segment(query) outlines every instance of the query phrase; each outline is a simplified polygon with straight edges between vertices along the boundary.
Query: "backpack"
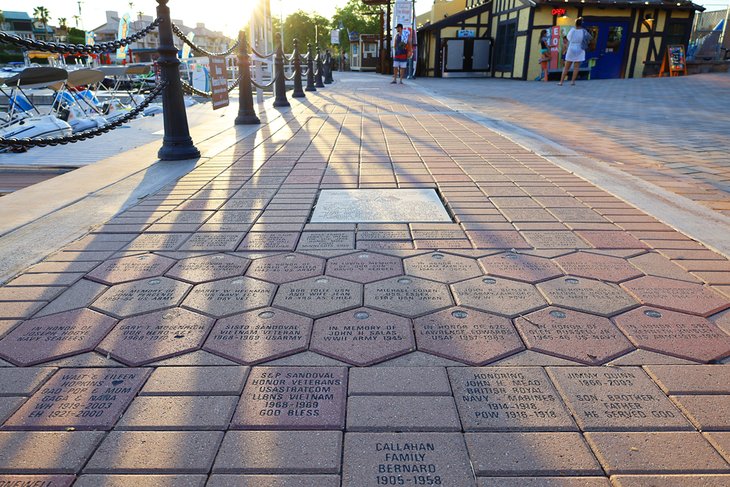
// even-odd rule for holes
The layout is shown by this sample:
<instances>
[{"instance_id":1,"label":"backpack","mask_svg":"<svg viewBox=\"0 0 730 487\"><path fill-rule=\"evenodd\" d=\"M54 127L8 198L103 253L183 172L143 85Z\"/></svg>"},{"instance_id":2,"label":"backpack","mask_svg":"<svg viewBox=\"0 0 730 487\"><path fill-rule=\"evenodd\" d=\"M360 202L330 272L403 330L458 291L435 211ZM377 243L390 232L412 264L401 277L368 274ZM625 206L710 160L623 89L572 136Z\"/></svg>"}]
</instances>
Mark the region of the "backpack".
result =
<instances>
[{"instance_id":1,"label":"backpack","mask_svg":"<svg viewBox=\"0 0 730 487\"><path fill-rule=\"evenodd\" d=\"M588 52L592 39L593 41L593 37L590 32L586 29L582 29L583 31L583 37L581 43L581 49Z\"/></svg>"}]
</instances>

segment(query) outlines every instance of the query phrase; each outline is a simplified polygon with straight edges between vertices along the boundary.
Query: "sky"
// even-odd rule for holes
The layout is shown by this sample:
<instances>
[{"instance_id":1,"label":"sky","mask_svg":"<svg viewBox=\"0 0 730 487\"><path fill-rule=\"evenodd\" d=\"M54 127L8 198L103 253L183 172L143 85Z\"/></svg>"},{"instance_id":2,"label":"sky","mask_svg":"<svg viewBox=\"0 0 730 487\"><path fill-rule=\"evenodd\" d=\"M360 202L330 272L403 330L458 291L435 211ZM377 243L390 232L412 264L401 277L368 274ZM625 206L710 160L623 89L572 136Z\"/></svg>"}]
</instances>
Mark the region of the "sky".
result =
<instances>
[{"instance_id":1,"label":"sky","mask_svg":"<svg viewBox=\"0 0 730 487\"><path fill-rule=\"evenodd\" d=\"M193 26L198 22L204 22L209 29L222 31L232 37L245 24L248 13L256 0L170 0L169 4L173 18L183 20L186 25ZM82 19L79 27L83 29L93 29L104 23L106 10L115 10L119 12L130 12L133 19L137 17L137 12L142 12L146 15L155 15L156 0L133 0L129 1L119 0L81 0ZM52 25L58 25L58 17L65 17L69 26L75 26L74 15L78 15L78 2L74 0L0 0L0 9L4 10L25 11L32 15L33 7L44 6L50 11ZM270 0L272 13L285 16L297 10L313 11L328 18L334 13L336 7L346 4L348 0L310 0L306 2L299 0ZM710 10L717 10L727 6L727 0L695 0L699 5L704 5ZM430 9L434 0L416 0L416 13L421 13Z\"/></svg>"}]
</instances>

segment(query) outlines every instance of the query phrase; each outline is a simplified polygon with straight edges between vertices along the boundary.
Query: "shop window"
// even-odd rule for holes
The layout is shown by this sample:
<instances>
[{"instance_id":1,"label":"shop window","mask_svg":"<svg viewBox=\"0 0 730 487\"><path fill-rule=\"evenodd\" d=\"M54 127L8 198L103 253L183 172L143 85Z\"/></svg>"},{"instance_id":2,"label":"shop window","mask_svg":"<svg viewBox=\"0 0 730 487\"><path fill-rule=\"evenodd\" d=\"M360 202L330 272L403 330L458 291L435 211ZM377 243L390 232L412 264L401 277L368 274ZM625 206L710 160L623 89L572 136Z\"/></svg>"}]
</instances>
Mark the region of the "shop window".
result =
<instances>
[{"instance_id":1,"label":"shop window","mask_svg":"<svg viewBox=\"0 0 730 487\"><path fill-rule=\"evenodd\" d=\"M665 41L667 45L686 45L688 30L688 22L675 22L670 21L667 26L665 30Z\"/></svg>"},{"instance_id":2,"label":"shop window","mask_svg":"<svg viewBox=\"0 0 730 487\"><path fill-rule=\"evenodd\" d=\"M511 71L514 64L514 60L516 43L517 19L499 23L497 30L495 56L495 67L497 71Z\"/></svg>"}]
</instances>

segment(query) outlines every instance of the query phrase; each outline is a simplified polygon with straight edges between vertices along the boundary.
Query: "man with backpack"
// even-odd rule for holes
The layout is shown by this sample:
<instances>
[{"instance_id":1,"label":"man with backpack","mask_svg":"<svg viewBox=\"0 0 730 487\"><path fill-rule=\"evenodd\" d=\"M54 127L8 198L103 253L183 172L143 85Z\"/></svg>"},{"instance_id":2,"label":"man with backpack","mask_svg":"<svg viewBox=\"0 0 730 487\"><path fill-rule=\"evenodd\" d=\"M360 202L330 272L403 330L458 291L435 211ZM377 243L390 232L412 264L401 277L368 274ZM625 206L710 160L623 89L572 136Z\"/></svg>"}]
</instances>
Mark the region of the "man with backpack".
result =
<instances>
[{"instance_id":1,"label":"man with backpack","mask_svg":"<svg viewBox=\"0 0 730 487\"><path fill-rule=\"evenodd\" d=\"M403 29L403 25L399 23L396 27L396 34L394 39L393 76L392 84L396 84L398 81L398 75L400 75L400 84L403 84L403 80L408 60L408 48L409 40L408 38L404 39Z\"/></svg>"}]
</instances>

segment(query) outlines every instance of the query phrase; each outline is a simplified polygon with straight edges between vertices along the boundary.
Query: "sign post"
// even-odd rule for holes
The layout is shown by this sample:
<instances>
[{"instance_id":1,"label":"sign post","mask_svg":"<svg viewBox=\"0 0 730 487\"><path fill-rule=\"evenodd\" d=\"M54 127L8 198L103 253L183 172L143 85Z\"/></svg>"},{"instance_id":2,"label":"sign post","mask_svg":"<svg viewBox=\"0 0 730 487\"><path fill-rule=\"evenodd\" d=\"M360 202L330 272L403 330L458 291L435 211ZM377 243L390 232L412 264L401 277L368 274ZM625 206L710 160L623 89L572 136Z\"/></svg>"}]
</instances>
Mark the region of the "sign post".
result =
<instances>
[{"instance_id":1,"label":"sign post","mask_svg":"<svg viewBox=\"0 0 730 487\"><path fill-rule=\"evenodd\" d=\"M210 73L211 77L212 104L214 110L225 107L229 105L227 78L227 69L225 57L221 56L213 56L209 58Z\"/></svg>"}]
</instances>

